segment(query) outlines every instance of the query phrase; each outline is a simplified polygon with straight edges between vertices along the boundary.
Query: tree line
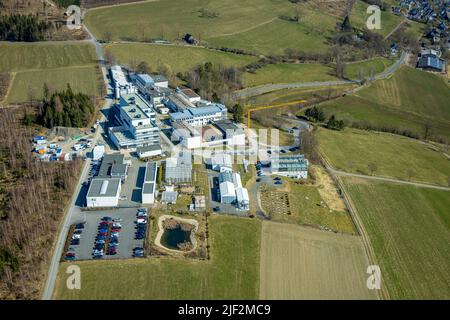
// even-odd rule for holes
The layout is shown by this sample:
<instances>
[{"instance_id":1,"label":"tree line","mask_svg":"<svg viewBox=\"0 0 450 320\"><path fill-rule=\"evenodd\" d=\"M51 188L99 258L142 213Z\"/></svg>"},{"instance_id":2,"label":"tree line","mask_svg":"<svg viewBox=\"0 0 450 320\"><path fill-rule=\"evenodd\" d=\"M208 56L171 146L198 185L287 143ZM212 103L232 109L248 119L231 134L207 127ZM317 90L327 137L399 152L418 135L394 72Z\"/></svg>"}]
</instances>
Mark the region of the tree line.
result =
<instances>
[{"instance_id":1,"label":"tree line","mask_svg":"<svg viewBox=\"0 0 450 320\"><path fill-rule=\"evenodd\" d=\"M182 76L187 83L189 87L196 91L201 96L206 98L215 102L222 102L230 96L233 91L243 88L243 71L235 67L226 67L220 64L214 65L210 62L206 62L198 65Z\"/></svg>"},{"instance_id":2,"label":"tree line","mask_svg":"<svg viewBox=\"0 0 450 320\"><path fill-rule=\"evenodd\" d=\"M0 239L0 299L38 299L45 280L42 276L48 267L52 245L57 234L58 226L63 216L64 209L74 190L81 168L82 160L53 163L36 161L30 152L32 136L43 129L35 126L24 127L20 124L24 109L0 109Z\"/></svg>"},{"instance_id":3,"label":"tree line","mask_svg":"<svg viewBox=\"0 0 450 320\"><path fill-rule=\"evenodd\" d=\"M0 41L23 41L28 42L41 41L45 39L46 32L50 29L51 24L47 22L39 20L38 16L32 15L28 15L14 14L12 15L0 15Z\"/></svg>"},{"instance_id":4,"label":"tree line","mask_svg":"<svg viewBox=\"0 0 450 320\"><path fill-rule=\"evenodd\" d=\"M344 129L346 125L344 121L336 119L336 118L334 114L329 117L328 120L324 112L319 108L315 106L312 107L305 110L305 116L309 119L319 123L325 123L325 125L328 129L337 130L342 130Z\"/></svg>"},{"instance_id":5,"label":"tree line","mask_svg":"<svg viewBox=\"0 0 450 320\"><path fill-rule=\"evenodd\" d=\"M94 103L88 95L81 93L74 93L68 83L65 90L50 93L46 84L44 84L44 96L37 118L38 123L48 128L51 128L55 126L74 127L86 127L90 122L95 111Z\"/></svg>"}]
</instances>

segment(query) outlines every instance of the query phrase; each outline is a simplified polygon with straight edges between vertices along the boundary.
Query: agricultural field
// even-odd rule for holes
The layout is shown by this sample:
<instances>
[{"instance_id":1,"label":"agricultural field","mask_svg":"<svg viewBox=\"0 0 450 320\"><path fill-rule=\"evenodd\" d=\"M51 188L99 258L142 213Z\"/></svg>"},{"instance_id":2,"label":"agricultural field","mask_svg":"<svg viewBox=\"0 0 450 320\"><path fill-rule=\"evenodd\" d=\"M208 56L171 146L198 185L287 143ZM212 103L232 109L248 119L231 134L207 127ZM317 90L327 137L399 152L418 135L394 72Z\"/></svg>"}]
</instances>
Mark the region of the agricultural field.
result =
<instances>
[{"instance_id":1,"label":"agricultural field","mask_svg":"<svg viewBox=\"0 0 450 320\"><path fill-rule=\"evenodd\" d=\"M342 131L335 131L321 128L316 132L320 151L335 169L348 172L387 177L411 181L442 185L447 186L450 178L450 161L444 153L449 153L446 147L438 145L433 145L416 140L392 134L365 131L347 128Z\"/></svg>"},{"instance_id":2,"label":"agricultural field","mask_svg":"<svg viewBox=\"0 0 450 320\"><path fill-rule=\"evenodd\" d=\"M78 91L90 95L99 95L101 91L102 81L102 75L97 63L94 47L88 44L60 44L52 42L45 43L29 44L0 44L0 72L10 72L12 80L9 91L5 101L7 103L19 103L27 101L31 99L41 99L43 84L46 83L51 90L57 90L65 88L68 82L74 91Z\"/></svg>"},{"instance_id":3,"label":"agricultural field","mask_svg":"<svg viewBox=\"0 0 450 320\"><path fill-rule=\"evenodd\" d=\"M345 73L347 78L352 79L363 79L364 77L368 77L382 72L388 68L394 61L383 57L379 57L368 60L359 62L346 63L345 67Z\"/></svg>"},{"instance_id":4,"label":"agricultural field","mask_svg":"<svg viewBox=\"0 0 450 320\"><path fill-rule=\"evenodd\" d=\"M199 64L209 61L215 64L221 64L225 66L244 66L256 60L256 57L240 55L196 47L166 45L144 44L109 44L105 46L107 52L109 52L120 64L128 65L143 61L147 62L150 68L156 72L159 61L168 65L174 74L187 71Z\"/></svg>"},{"instance_id":5,"label":"agricultural field","mask_svg":"<svg viewBox=\"0 0 450 320\"><path fill-rule=\"evenodd\" d=\"M7 103L18 103L30 100L30 93L36 99L41 99L43 83L47 83L51 91L65 89L69 82L73 90L81 92L91 96L99 95L99 85L101 85L101 71L95 67L89 66L86 67L73 67L20 72L15 75L14 80L7 99Z\"/></svg>"},{"instance_id":6,"label":"agricultural field","mask_svg":"<svg viewBox=\"0 0 450 320\"><path fill-rule=\"evenodd\" d=\"M213 215L209 220L209 227L211 260L205 261L189 259L159 258L153 257L132 260L81 262L76 264L80 266L83 279L81 290L66 290L66 278L65 270L68 264L64 263L61 267L58 281L56 285L55 298L60 299L257 299L259 290L259 259L261 223L257 220Z\"/></svg>"},{"instance_id":7,"label":"agricultural field","mask_svg":"<svg viewBox=\"0 0 450 320\"><path fill-rule=\"evenodd\" d=\"M450 253L448 249L450 236L450 218L448 210L450 206L450 192L382 182L370 182L366 180L354 178L344 178L344 185L356 209L373 248L382 273L382 283L388 290L391 299L450 299Z\"/></svg>"},{"instance_id":8,"label":"agricultural field","mask_svg":"<svg viewBox=\"0 0 450 320\"><path fill-rule=\"evenodd\" d=\"M425 125L431 125L431 134L450 139L450 110L447 105L450 100L450 91L448 86L441 78L436 75L407 67L401 67L390 79L380 80L373 83L368 87L360 90L356 93L321 105L327 115L335 114L338 118L353 122L366 123L381 127L391 127L408 130L422 137Z\"/></svg>"},{"instance_id":9,"label":"agricultural field","mask_svg":"<svg viewBox=\"0 0 450 320\"><path fill-rule=\"evenodd\" d=\"M341 207L339 211L334 210L323 200L316 185L305 185L291 179L282 178L284 188L277 188L267 185L263 185L259 187L261 205L265 212L270 215L271 219L274 221L299 224L306 225L310 225L329 230L352 234L356 233L355 227L349 214L345 209L345 207Z\"/></svg>"},{"instance_id":10,"label":"agricultural field","mask_svg":"<svg viewBox=\"0 0 450 320\"><path fill-rule=\"evenodd\" d=\"M354 88L356 85L341 85L337 86L328 86L305 88L298 88L274 90L264 94L251 97L247 99L243 99L241 103L257 106L275 104L300 100L307 100L313 98L326 98L342 94L345 91ZM273 109L272 111L278 113L278 109L284 112L287 110L294 113L298 113L297 109L290 107Z\"/></svg>"},{"instance_id":11,"label":"agricultural field","mask_svg":"<svg viewBox=\"0 0 450 320\"><path fill-rule=\"evenodd\" d=\"M261 85L271 83L282 83L303 82L326 81L332 81L337 79L333 74L333 70L331 67L319 64L282 64L271 64L259 69L254 73L246 73L244 77L244 82L247 87Z\"/></svg>"},{"instance_id":12,"label":"agricultural field","mask_svg":"<svg viewBox=\"0 0 450 320\"><path fill-rule=\"evenodd\" d=\"M260 299L378 299L376 291L367 289L366 283L367 277L366 271L369 264L360 236L342 235L301 226L264 221L262 225L261 237L260 294Z\"/></svg>"},{"instance_id":13,"label":"agricultural field","mask_svg":"<svg viewBox=\"0 0 450 320\"><path fill-rule=\"evenodd\" d=\"M221 1L193 0L186 1L178 0L160 0L131 5L92 9L86 15L85 22L93 33L100 39L143 41L154 39L162 39L173 41L181 38L188 32L201 41L206 41L210 46L237 48L258 53L282 53L284 49L289 47L300 48L304 51L322 51L327 48L327 37L332 31L337 21L335 16L313 10L304 4L296 5L284 0L250 0L243 2L238 2L230 0ZM280 19L281 16L292 17L296 12L298 6L300 13L300 23ZM202 17L201 10L208 12L215 17Z\"/></svg>"}]
</instances>

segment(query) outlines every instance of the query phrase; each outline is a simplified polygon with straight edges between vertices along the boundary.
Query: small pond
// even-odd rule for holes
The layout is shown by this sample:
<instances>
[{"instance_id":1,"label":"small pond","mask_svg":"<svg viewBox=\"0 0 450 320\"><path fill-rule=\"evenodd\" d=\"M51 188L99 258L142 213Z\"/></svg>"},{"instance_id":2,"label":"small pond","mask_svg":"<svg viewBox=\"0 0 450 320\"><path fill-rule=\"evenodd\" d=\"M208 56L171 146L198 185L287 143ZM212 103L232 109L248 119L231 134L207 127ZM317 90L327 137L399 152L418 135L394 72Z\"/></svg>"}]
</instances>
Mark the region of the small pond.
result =
<instances>
[{"instance_id":1,"label":"small pond","mask_svg":"<svg viewBox=\"0 0 450 320\"><path fill-rule=\"evenodd\" d=\"M168 229L166 228L163 233L160 241L163 246L169 249L176 250L181 250L178 246L179 244L184 243L186 242L191 243L191 231L186 231L182 230L181 226L178 225L176 228L172 229Z\"/></svg>"}]
</instances>

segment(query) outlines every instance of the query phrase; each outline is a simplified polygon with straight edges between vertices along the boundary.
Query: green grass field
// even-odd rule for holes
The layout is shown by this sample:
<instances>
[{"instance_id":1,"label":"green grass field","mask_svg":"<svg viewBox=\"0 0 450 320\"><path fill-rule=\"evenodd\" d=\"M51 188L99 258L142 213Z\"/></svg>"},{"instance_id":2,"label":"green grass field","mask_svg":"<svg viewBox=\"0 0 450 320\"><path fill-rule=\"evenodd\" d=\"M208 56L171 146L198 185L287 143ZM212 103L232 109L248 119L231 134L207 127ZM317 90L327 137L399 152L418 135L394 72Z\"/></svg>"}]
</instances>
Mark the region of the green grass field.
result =
<instances>
[{"instance_id":1,"label":"green grass field","mask_svg":"<svg viewBox=\"0 0 450 320\"><path fill-rule=\"evenodd\" d=\"M90 95L99 95L102 81L102 76L97 63L94 46L87 44L66 44L51 42L28 44L19 43L15 44L0 44L0 71L6 71L14 73L14 79L10 85L9 95L6 98L6 103L18 103L29 101L31 97L38 99L42 98L43 86L45 82L51 90L59 90L65 88L68 82L74 91L84 93Z\"/></svg>"},{"instance_id":2,"label":"green grass field","mask_svg":"<svg viewBox=\"0 0 450 320\"><path fill-rule=\"evenodd\" d=\"M412 139L390 134L365 131L347 128L343 131L335 131L320 128L317 132L317 136L320 150L335 169L356 173L371 174L368 164L374 164L376 168L373 175L442 185L447 186L450 178L450 161L442 152L449 152L442 147L435 147Z\"/></svg>"},{"instance_id":3,"label":"green grass field","mask_svg":"<svg viewBox=\"0 0 450 320\"><path fill-rule=\"evenodd\" d=\"M352 95L348 95L342 98L322 104L323 109L328 115L335 114L341 119L345 119L352 122L366 122L376 126L396 127L402 129L407 129L421 136L426 123L430 123L432 127L431 132L438 136L450 138L450 108L447 107L450 100L450 91L448 86L441 78L436 75L407 67L402 67L389 79L376 81L369 87L363 89Z\"/></svg>"},{"instance_id":4,"label":"green grass field","mask_svg":"<svg viewBox=\"0 0 450 320\"><path fill-rule=\"evenodd\" d=\"M282 89L273 91L246 99L243 103L253 105L264 105L287 102L305 99L303 100L309 99L315 97L322 97L326 98L330 95L334 95L349 89L353 87L353 85L341 85L339 86L316 87L310 88ZM297 111L293 110L291 111L295 113ZM285 110L282 107L281 110Z\"/></svg>"},{"instance_id":5,"label":"green grass field","mask_svg":"<svg viewBox=\"0 0 450 320\"><path fill-rule=\"evenodd\" d=\"M333 70L330 67L319 64L271 64L257 70L256 73L245 73L245 86L256 86L271 83L281 83L302 82L325 81L337 80L332 74Z\"/></svg>"},{"instance_id":6,"label":"green grass field","mask_svg":"<svg viewBox=\"0 0 450 320\"><path fill-rule=\"evenodd\" d=\"M85 262L77 263L81 267L82 281L82 290L66 290L66 272L67 263L62 264L54 298L61 299L257 299L259 294L259 257L261 224L259 220L219 216L211 216L210 221L210 240L211 260L206 261L166 258L155 258L127 260Z\"/></svg>"},{"instance_id":7,"label":"green grass field","mask_svg":"<svg viewBox=\"0 0 450 320\"><path fill-rule=\"evenodd\" d=\"M388 290L391 299L450 299L450 252L449 248L450 230L450 217L448 210L450 206L450 192L395 184L376 182L369 182L365 180L350 178L344 178L344 184L358 212L375 252L376 259L381 269L382 283Z\"/></svg>"},{"instance_id":8,"label":"green grass field","mask_svg":"<svg viewBox=\"0 0 450 320\"><path fill-rule=\"evenodd\" d=\"M94 47L89 44L71 44L52 42L42 42L40 43L0 43L0 71L5 71L14 72L28 70L52 69L56 68L72 66L78 66L97 63Z\"/></svg>"},{"instance_id":9,"label":"green grass field","mask_svg":"<svg viewBox=\"0 0 450 320\"><path fill-rule=\"evenodd\" d=\"M69 82L74 91L80 92L93 96L99 94L99 85L102 80L101 71L94 67L90 66L84 67L75 67L19 72L15 77L7 99L7 103L16 103L28 101L32 92L34 99L41 99L43 96L43 84L47 83L51 91L65 89Z\"/></svg>"},{"instance_id":10,"label":"green grass field","mask_svg":"<svg viewBox=\"0 0 450 320\"><path fill-rule=\"evenodd\" d=\"M106 50L112 54L121 64L129 65L133 61L138 63L142 61L146 61L150 67L156 70L159 61L165 63L171 67L174 73L187 71L199 64L209 61L215 64L221 64L225 66L244 66L256 60L255 57L239 55L201 48L166 45L140 44L110 44L106 46Z\"/></svg>"},{"instance_id":11,"label":"green grass field","mask_svg":"<svg viewBox=\"0 0 450 320\"><path fill-rule=\"evenodd\" d=\"M352 79L360 79L383 72L386 68L387 69L394 61L383 57L378 57L369 60L360 62L348 63L345 66L345 73L347 78Z\"/></svg>"},{"instance_id":12,"label":"green grass field","mask_svg":"<svg viewBox=\"0 0 450 320\"><path fill-rule=\"evenodd\" d=\"M313 11L305 6L301 5L301 23L296 23L278 19L282 15L293 16L295 5L284 0L249 0L236 2L232 0L162 0L137 4L95 9L88 12L84 21L99 39L104 39L109 32L113 40L127 40L140 41L152 39L159 39L174 40L179 39L187 33L193 34L196 38L213 46L223 46L243 49L260 53L281 53L285 48L290 47L307 51L319 51L326 48L326 37L334 27L337 20L335 17ZM200 17L199 9L204 9L218 13L219 17L213 18Z\"/></svg>"}]
</instances>

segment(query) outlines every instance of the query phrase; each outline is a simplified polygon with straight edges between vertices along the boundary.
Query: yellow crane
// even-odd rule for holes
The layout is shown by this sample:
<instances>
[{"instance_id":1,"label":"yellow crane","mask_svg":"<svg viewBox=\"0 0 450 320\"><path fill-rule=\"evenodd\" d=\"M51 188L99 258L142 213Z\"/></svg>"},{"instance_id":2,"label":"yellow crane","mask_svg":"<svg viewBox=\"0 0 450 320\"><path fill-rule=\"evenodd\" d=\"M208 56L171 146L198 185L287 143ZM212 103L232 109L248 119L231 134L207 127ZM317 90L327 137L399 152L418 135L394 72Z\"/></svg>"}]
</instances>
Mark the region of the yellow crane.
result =
<instances>
[{"instance_id":1,"label":"yellow crane","mask_svg":"<svg viewBox=\"0 0 450 320\"><path fill-rule=\"evenodd\" d=\"M276 104L272 105L262 106L257 107L247 108L247 128L250 129L250 118L251 112L256 111L274 108L280 107L284 107L292 105L300 104L306 102L306 100L297 100L289 102Z\"/></svg>"}]
</instances>

